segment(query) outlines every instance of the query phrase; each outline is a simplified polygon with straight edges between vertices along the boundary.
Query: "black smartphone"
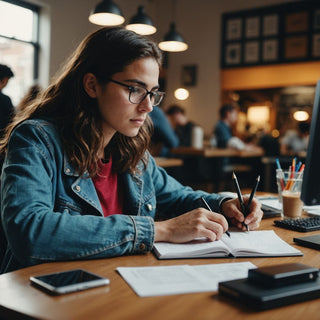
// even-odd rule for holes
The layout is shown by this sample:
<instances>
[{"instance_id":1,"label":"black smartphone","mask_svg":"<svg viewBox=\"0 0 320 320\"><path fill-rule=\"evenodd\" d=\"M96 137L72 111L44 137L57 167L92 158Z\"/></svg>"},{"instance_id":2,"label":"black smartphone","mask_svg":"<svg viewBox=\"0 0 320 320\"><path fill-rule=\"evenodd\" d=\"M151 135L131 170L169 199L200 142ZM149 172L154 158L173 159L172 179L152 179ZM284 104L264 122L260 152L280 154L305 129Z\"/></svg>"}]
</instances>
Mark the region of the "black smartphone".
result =
<instances>
[{"instance_id":1,"label":"black smartphone","mask_svg":"<svg viewBox=\"0 0 320 320\"><path fill-rule=\"evenodd\" d=\"M36 276L30 276L30 282L37 287L44 290L48 293L55 295L59 295L72 292L83 290L95 287L107 285L110 283L109 279L105 278L82 269L73 270L67 271Z\"/></svg>"}]
</instances>

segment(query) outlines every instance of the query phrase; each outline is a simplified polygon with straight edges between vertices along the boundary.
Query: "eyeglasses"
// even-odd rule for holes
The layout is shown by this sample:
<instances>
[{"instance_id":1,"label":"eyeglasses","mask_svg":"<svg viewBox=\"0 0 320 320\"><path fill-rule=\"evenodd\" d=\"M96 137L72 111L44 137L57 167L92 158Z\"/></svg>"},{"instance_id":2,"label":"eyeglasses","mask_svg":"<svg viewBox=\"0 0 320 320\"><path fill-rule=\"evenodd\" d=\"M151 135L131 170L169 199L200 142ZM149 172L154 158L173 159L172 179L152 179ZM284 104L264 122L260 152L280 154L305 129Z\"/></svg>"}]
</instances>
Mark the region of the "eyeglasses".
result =
<instances>
[{"instance_id":1,"label":"eyeglasses","mask_svg":"<svg viewBox=\"0 0 320 320\"><path fill-rule=\"evenodd\" d=\"M149 91L145 88L137 86L128 85L112 79L108 79L109 81L127 88L129 89L129 101L134 104L140 104L149 94L150 96L150 100L153 106L156 106L160 104L164 97L165 93L160 91Z\"/></svg>"}]
</instances>

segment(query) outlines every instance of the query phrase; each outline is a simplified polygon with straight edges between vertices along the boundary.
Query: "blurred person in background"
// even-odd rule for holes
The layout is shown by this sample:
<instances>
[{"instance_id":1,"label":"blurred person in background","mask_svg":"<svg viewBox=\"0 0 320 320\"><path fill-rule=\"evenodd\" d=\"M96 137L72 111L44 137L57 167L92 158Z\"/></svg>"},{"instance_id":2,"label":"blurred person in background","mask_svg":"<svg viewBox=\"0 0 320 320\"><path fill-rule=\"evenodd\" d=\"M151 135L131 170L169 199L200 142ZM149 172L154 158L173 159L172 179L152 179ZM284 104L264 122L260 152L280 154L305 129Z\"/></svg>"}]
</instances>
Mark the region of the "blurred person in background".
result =
<instances>
[{"instance_id":1,"label":"blurred person in background","mask_svg":"<svg viewBox=\"0 0 320 320\"><path fill-rule=\"evenodd\" d=\"M9 96L5 95L2 91L7 85L9 81L13 76L14 78L14 74L12 71L8 66L1 64L0 65L0 140L4 135L4 133L6 128L11 121L15 111L14 107L11 100ZM3 162L3 156L0 155L0 176Z\"/></svg>"},{"instance_id":2,"label":"blurred person in background","mask_svg":"<svg viewBox=\"0 0 320 320\"><path fill-rule=\"evenodd\" d=\"M185 110L181 107L177 105L171 105L165 112L170 123L175 132L179 139L179 145L182 146L191 146L191 143L192 131L195 125L195 123L191 121L188 120Z\"/></svg>"},{"instance_id":3,"label":"blurred person in background","mask_svg":"<svg viewBox=\"0 0 320 320\"><path fill-rule=\"evenodd\" d=\"M219 148L233 148L239 150L251 150L257 147L252 143L246 143L236 135L235 130L236 132L236 126L238 119L238 107L233 104L226 104L221 107L219 111L220 119L215 126L213 134L216 141L216 146Z\"/></svg>"},{"instance_id":4,"label":"blurred person in background","mask_svg":"<svg viewBox=\"0 0 320 320\"><path fill-rule=\"evenodd\" d=\"M150 151L153 156L167 157L171 157L170 149L174 148L179 146L179 139L166 116L163 110L158 106L154 106L153 110L149 115L152 120L153 124L153 133L151 139L151 146Z\"/></svg>"},{"instance_id":5,"label":"blurred person in background","mask_svg":"<svg viewBox=\"0 0 320 320\"><path fill-rule=\"evenodd\" d=\"M14 113L14 109L13 105L9 96L5 95L2 91L7 85L9 81L13 76L14 78L14 74L12 71L8 66L1 64L0 65L0 137L2 137L5 129L11 120Z\"/></svg>"},{"instance_id":6,"label":"blurred person in background","mask_svg":"<svg viewBox=\"0 0 320 320\"><path fill-rule=\"evenodd\" d=\"M309 138L310 123L306 121L303 121L298 123L298 130L287 130L284 135L280 140L281 148L281 154L285 155L290 154L295 154L302 151L307 151L308 144Z\"/></svg>"}]
</instances>

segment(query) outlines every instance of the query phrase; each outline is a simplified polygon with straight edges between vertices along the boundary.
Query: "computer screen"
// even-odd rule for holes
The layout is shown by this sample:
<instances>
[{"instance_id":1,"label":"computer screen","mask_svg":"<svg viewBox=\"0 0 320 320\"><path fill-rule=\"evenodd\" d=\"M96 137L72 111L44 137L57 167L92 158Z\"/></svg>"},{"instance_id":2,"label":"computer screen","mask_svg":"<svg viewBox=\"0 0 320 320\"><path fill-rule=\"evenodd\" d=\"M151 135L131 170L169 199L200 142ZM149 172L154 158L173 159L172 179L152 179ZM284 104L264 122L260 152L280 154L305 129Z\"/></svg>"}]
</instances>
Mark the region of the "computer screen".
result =
<instances>
[{"instance_id":1,"label":"computer screen","mask_svg":"<svg viewBox=\"0 0 320 320\"><path fill-rule=\"evenodd\" d=\"M301 197L302 201L307 205L313 205L320 204L320 80L318 80L316 88L310 128L310 134L303 178Z\"/></svg>"}]
</instances>

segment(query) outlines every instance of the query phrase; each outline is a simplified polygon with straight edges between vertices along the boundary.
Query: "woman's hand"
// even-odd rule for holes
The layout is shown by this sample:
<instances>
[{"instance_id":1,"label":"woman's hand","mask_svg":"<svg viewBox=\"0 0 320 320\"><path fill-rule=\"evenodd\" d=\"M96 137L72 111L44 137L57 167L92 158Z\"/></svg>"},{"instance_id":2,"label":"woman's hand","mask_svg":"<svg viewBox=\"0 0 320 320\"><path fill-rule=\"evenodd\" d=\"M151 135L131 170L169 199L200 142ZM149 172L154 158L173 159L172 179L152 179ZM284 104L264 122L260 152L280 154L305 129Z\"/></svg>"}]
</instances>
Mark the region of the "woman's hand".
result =
<instances>
[{"instance_id":1,"label":"woman's hand","mask_svg":"<svg viewBox=\"0 0 320 320\"><path fill-rule=\"evenodd\" d=\"M257 199L253 198L250 206L250 210L248 216L244 217L243 213L241 212L239 200L238 199L234 199L223 202L221 207L224 215L229 218L232 224L240 229L244 231L246 230L246 224L249 228L249 230L253 230L258 228L260 224L263 214L260 203ZM249 196L243 196L244 203L246 207L248 202Z\"/></svg>"},{"instance_id":2,"label":"woman's hand","mask_svg":"<svg viewBox=\"0 0 320 320\"><path fill-rule=\"evenodd\" d=\"M190 241L198 237L206 237L212 241L219 240L224 232L228 229L228 224L224 216L218 213L212 212L202 208L198 208L182 215L165 221L155 222L155 242L163 241L177 243L182 243Z\"/></svg>"}]
</instances>

